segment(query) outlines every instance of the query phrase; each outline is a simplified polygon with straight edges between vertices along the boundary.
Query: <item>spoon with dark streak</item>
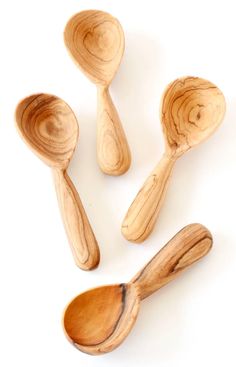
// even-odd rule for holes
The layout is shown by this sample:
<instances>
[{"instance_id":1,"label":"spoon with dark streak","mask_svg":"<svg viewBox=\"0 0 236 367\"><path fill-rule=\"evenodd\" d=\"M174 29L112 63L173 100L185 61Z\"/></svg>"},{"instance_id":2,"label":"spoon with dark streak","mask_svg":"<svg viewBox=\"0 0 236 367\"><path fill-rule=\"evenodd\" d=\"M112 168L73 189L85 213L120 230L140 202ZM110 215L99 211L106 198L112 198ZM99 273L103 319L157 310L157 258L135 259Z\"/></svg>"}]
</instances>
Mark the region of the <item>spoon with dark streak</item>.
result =
<instances>
[{"instance_id":1,"label":"spoon with dark streak","mask_svg":"<svg viewBox=\"0 0 236 367\"><path fill-rule=\"evenodd\" d=\"M103 354L111 351L120 345L129 333L137 317L140 305L140 301L153 293L172 280L186 268L207 254L212 246L212 237L210 231L200 224L190 224L177 233L129 283L103 286L89 290L79 295L70 302L65 311L63 321L65 333L72 344L83 352L93 355Z\"/></svg>"}]
</instances>

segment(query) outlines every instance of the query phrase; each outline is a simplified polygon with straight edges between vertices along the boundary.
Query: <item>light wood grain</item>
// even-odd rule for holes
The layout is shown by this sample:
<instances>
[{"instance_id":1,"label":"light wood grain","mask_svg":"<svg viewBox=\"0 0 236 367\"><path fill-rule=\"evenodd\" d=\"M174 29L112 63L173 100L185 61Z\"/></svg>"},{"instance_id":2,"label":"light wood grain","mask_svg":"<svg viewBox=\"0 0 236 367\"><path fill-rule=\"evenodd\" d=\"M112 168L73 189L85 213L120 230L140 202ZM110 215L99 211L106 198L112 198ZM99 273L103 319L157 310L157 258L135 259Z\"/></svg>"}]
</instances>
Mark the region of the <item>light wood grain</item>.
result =
<instances>
[{"instance_id":1,"label":"light wood grain","mask_svg":"<svg viewBox=\"0 0 236 367\"><path fill-rule=\"evenodd\" d=\"M109 175L120 175L124 173L129 169L131 161L131 156L130 151L125 134L115 107L109 94L108 88L120 64L124 50L124 34L121 26L117 19L116 19L106 12L94 10L87 10L74 15L68 22L65 28L64 37L66 46L70 54L76 63L92 82L96 84L98 91L97 128L97 155L98 163L102 171Z\"/></svg>"},{"instance_id":2,"label":"light wood grain","mask_svg":"<svg viewBox=\"0 0 236 367\"><path fill-rule=\"evenodd\" d=\"M65 228L72 251L77 264L82 270L90 270L97 266L100 259L100 255L97 242L90 224L77 191L69 177L65 171L60 169L54 169L53 173L57 195L58 200Z\"/></svg>"},{"instance_id":3,"label":"light wood grain","mask_svg":"<svg viewBox=\"0 0 236 367\"><path fill-rule=\"evenodd\" d=\"M127 240L140 243L147 238L153 229L160 209L164 200L172 170L175 162L175 158L165 155L164 154L161 160L147 179L142 188L138 193L134 201L128 211L122 226L122 233Z\"/></svg>"},{"instance_id":4,"label":"light wood grain","mask_svg":"<svg viewBox=\"0 0 236 367\"><path fill-rule=\"evenodd\" d=\"M76 297L67 307L65 311L63 320L64 330L68 339L77 348L86 353L94 355L110 352L121 344L132 328L138 315L141 300L145 298L172 280L185 269L208 253L212 246L212 237L210 231L200 224L192 224L185 227L172 238L150 261L129 283L98 287L83 293Z\"/></svg>"},{"instance_id":5,"label":"light wood grain","mask_svg":"<svg viewBox=\"0 0 236 367\"><path fill-rule=\"evenodd\" d=\"M79 129L75 115L68 105L62 100L55 96L47 94L36 94L26 98L19 103L16 110L16 124L20 134L23 139L36 155L52 168L60 208L66 231L72 250L76 264L82 269L87 270L92 269L98 265L100 259L98 245L81 202L78 194L72 182L67 175L66 171L75 148L77 142Z\"/></svg>"},{"instance_id":6,"label":"light wood grain","mask_svg":"<svg viewBox=\"0 0 236 367\"><path fill-rule=\"evenodd\" d=\"M114 175L119 175L127 171L130 165L131 158L130 155L130 151L126 139L124 131L120 122L118 114L114 106L109 93L108 89L105 87L98 87L98 113L97 136L98 136L97 143L97 155L100 166L103 172Z\"/></svg>"},{"instance_id":7,"label":"light wood grain","mask_svg":"<svg viewBox=\"0 0 236 367\"><path fill-rule=\"evenodd\" d=\"M127 240L137 243L144 241L152 232L164 200L171 173L175 162L179 157L191 148L208 138L216 129L222 121L225 113L225 100L223 94L215 85L208 81L200 78L192 77L185 77L176 80L169 84L163 95L161 110L161 119L166 145L164 156L146 181L129 208L122 224L122 233Z\"/></svg>"}]
</instances>

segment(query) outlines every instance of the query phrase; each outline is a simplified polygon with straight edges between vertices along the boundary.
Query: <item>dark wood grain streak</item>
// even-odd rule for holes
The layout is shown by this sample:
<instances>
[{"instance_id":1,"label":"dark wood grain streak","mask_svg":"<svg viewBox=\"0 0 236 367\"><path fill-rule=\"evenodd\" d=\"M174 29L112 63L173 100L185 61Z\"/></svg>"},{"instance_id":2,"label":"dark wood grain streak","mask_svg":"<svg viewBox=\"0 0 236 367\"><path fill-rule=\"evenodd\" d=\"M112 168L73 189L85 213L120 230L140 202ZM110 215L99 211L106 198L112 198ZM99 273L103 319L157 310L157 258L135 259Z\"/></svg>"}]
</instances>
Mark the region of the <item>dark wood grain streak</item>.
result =
<instances>
[{"instance_id":1,"label":"dark wood grain streak","mask_svg":"<svg viewBox=\"0 0 236 367\"><path fill-rule=\"evenodd\" d=\"M172 238L153 258L132 280L139 287L141 294L141 299L145 298L166 284L181 272L196 261L208 253L212 246L212 236L208 229L199 224L192 224L185 227Z\"/></svg>"},{"instance_id":2,"label":"dark wood grain streak","mask_svg":"<svg viewBox=\"0 0 236 367\"><path fill-rule=\"evenodd\" d=\"M109 340L116 331L120 321L123 315L125 309L126 291L126 284L123 283L119 285L119 286L121 290L121 304L120 308L121 308L120 314L119 314L117 319L114 323L113 329L112 330L104 339L99 341L98 343L94 343L84 344L82 345L89 347L95 347L100 345L105 342Z\"/></svg>"}]
</instances>

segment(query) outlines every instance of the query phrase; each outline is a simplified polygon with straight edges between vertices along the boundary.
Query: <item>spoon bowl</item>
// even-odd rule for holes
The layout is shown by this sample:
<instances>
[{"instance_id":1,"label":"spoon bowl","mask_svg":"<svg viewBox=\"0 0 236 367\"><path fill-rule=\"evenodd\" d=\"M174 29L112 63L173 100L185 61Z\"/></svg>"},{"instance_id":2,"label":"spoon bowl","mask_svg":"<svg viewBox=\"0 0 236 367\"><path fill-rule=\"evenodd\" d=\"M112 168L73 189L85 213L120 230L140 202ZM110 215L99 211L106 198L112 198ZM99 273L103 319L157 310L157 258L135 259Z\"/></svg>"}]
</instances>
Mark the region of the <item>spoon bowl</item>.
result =
<instances>
[{"instance_id":1,"label":"spoon bowl","mask_svg":"<svg viewBox=\"0 0 236 367\"><path fill-rule=\"evenodd\" d=\"M47 94L36 94L22 100L18 105L16 111L16 121L18 129L22 137L35 153L47 164L52 167L68 168L67 167L75 149L78 137L79 131L78 123L74 114L70 107L61 99L55 96Z\"/></svg>"},{"instance_id":2,"label":"spoon bowl","mask_svg":"<svg viewBox=\"0 0 236 367\"><path fill-rule=\"evenodd\" d=\"M178 156L190 149L209 137L217 128L222 121L225 113L225 101L223 93L215 85L209 81L201 78L193 77L184 77L174 81L168 85L163 95L161 110L161 120L165 139L171 155Z\"/></svg>"},{"instance_id":3,"label":"spoon bowl","mask_svg":"<svg viewBox=\"0 0 236 367\"><path fill-rule=\"evenodd\" d=\"M66 102L55 96L47 94L36 94L27 97L18 104L15 115L16 119L16 125L20 134L23 139L36 155L52 168L59 205L70 245L73 253L76 264L83 270L89 270L97 267L100 257L99 248L88 219L79 196L75 188L66 171L76 146L79 130L77 120L73 112Z\"/></svg>"},{"instance_id":4,"label":"spoon bowl","mask_svg":"<svg viewBox=\"0 0 236 367\"><path fill-rule=\"evenodd\" d=\"M113 348L114 342L117 347L130 331L136 319L139 309L140 301L137 287L132 283L128 284L120 284L100 287L92 289L81 294L74 299L68 306L64 315L64 327L66 334L71 342L79 349L89 354L98 354L107 352Z\"/></svg>"},{"instance_id":5,"label":"spoon bowl","mask_svg":"<svg viewBox=\"0 0 236 367\"><path fill-rule=\"evenodd\" d=\"M96 10L85 10L73 16L68 22L65 28L64 37L65 43L71 55L85 74L96 84L109 85L111 82L118 68L122 58L124 50L124 34L121 26L117 19L105 12Z\"/></svg>"},{"instance_id":6,"label":"spoon bowl","mask_svg":"<svg viewBox=\"0 0 236 367\"><path fill-rule=\"evenodd\" d=\"M144 268L139 271L136 275L129 283L106 286L95 288L81 294L72 300L65 310L63 321L64 330L68 339L72 344L83 352L94 355L110 352L121 344L121 343L129 333L134 324L137 317L140 305L140 301L153 293L172 280L185 269L208 253L212 245L212 237L209 231L205 227L200 224L190 224L177 233L148 263Z\"/></svg>"}]
</instances>

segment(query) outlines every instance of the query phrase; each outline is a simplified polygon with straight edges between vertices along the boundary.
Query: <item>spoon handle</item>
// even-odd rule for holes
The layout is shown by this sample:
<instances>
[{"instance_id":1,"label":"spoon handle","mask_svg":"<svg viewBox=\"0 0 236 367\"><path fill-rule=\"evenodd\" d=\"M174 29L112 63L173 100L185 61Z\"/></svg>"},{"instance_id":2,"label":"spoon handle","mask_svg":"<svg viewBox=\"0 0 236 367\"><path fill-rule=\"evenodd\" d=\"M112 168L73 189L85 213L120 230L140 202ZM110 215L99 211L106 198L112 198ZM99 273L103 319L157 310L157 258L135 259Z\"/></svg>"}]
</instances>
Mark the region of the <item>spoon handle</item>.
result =
<instances>
[{"instance_id":1,"label":"spoon handle","mask_svg":"<svg viewBox=\"0 0 236 367\"><path fill-rule=\"evenodd\" d=\"M98 101L97 124L97 157L100 168L106 174L115 176L123 174L129 169L131 161L131 155L127 140L121 123L118 114L110 96L108 89L108 87L98 86Z\"/></svg>"},{"instance_id":2,"label":"spoon handle","mask_svg":"<svg viewBox=\"0 0 236 367\"><path fill-rule=\"evenodd\" d=\"M185 269L208 253L212 246L212 236L208 229L200 224L190 224L177 233L152 259L132 280L131 282L137 284L140 290L140 296L142 300L147 297L160 288L172 280Z\"/></svg>"},{"instance_id":3,"label":"spoon handle","mask_svg":"<svg viewBox=\"0 0 236 367\"><path fill-rule=\"evenodd\" d=\"M155 168L148 178L132 203L126 215L122 224L122 233L127 240L137 243L143 242L151 233L154 227L167 190L169 180L175 160L174 158L164 155L159 163Z\"/></svg>"},{"instance_id":4,"label":"spoon handle","mask_svg":"<svg viewBox=\"0 0 236 367\"><path fill-rule=\"evenodd\" d=\"M90 270L94 268L99 264L100 256L98 245L78 193L65 170L57 169L53 169L53 173L57 195L60 209L65 228L72 251L76 265L77 265L84 270Z\"/></svg>"}]
</instances>

